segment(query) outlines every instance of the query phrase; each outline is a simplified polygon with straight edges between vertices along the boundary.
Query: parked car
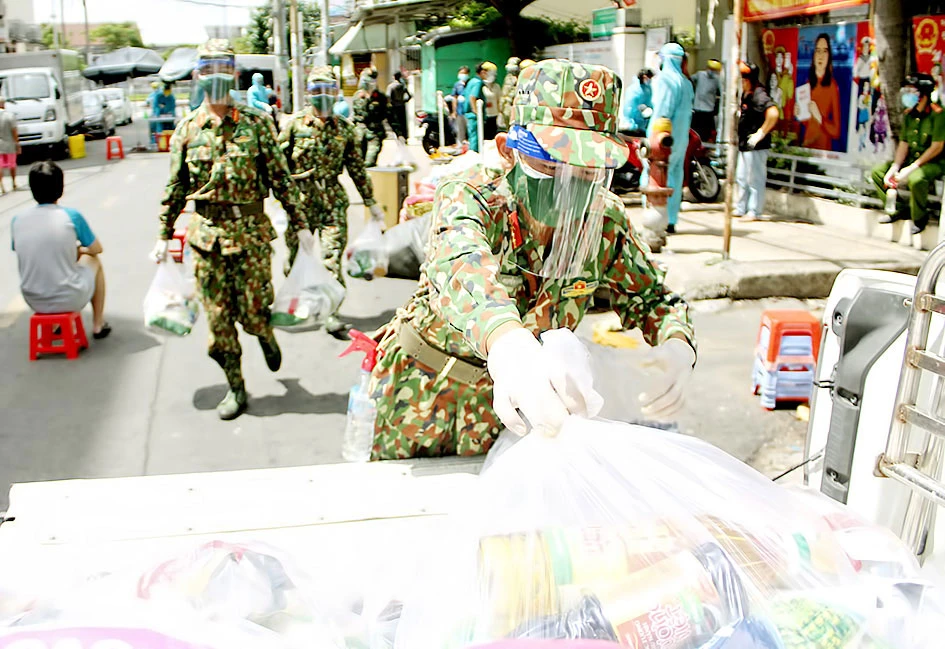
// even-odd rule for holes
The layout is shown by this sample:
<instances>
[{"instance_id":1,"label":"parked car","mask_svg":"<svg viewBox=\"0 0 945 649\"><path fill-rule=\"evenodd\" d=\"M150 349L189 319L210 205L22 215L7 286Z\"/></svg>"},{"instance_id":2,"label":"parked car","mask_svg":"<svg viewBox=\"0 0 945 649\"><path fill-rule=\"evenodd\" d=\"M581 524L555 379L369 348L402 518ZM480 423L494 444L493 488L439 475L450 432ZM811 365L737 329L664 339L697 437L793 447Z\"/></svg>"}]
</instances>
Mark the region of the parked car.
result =
<instances>
[{"instance_id":1,"label":"parked car","mask_svg":"<svg viewBox=\"0 0 945 649\"><path fill-rule=\"evenodd\" d=\"M130 124L133 119L132 105L124 89L120 88L104 88L96 91L103 96L114 114L117 124L120 125Z\"/></svg>"},{"instance_id":2,"label":"parked car","mask_svg":"<svg viewBox=\"0 0 945 649\"><path fill-rule=\"evenodd\" d=\"M116 121L114 113L103 96L97 91L87 91L82 93L85 132L89 135L98 134L104 136L110 136L114 134L116 129Z\"/></svg>"}]
</instances>

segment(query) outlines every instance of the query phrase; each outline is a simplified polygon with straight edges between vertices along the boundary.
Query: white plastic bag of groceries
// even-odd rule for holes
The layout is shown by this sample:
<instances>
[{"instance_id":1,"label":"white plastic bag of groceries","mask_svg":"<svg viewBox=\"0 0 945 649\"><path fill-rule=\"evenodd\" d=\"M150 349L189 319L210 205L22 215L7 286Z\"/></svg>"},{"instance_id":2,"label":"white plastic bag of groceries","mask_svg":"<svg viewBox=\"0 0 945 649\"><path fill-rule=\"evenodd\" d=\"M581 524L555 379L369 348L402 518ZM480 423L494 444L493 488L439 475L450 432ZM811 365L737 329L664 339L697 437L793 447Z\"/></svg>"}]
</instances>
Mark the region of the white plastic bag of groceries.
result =
<instances>
[{"instance_id":1,"label":"white plastic bag of groceries","mask_svg":"<svg viewBox=\"0 0 945 649\"><path fill-rule=\"evenodd\" d=\"M851 649L868 648L928 649L941 645L933 630L941 624L941 588L920 579L916 562L880 530L856 530L861 547L871 532L869 564L850 554L849 532L837 527L844 508L831 502L817 507L707 443L691 437L633 425L571 417L555 438L529 434L498 456L444 526L454 535L430 546L429 572L406 599L396 638L397 649L461 649L506 640L605 640L636 649Z\"/></svg>"},{"instance_id":2,"label":"white plastic bag of groceries","mask_svg":"<svg viewBox=\"0 0 945 649\"><path fill-rule=\"evenodd\" d=\"M289 331L304 331L318 326L326 319L335 312L345 297L345 289L325 267L322 261L322 254L319 240L315 237L313 250L310 254L300 248L288 275L276 295L271 311L271 325Z\"/></svg>"},{"instance_id":3,"label":"white plastic bag of groceries","mask_svg":"<svg viewBox=\"0 0 945 649\"><path fill-rule=\"evenodd\" d=\"M169 260L158 265L156 273L145 297L143 305L145 326L158 333L180 336L187 336L191 331L199 314L198 305L193 293L193 285L186 281L178 266Z\"/></svg>"},{"instance_id":4,"label":"white plastic bag of groceries","mask_svg":"<svg viewBox=\"0 0 945 649\"><path fill-rule=\"evenodd\" d=\"M379 219L370 218L357 238L350 244L345 252L345 270L349 276L370 281L376 277L381 277L387 274L389 259L389 254L383 238L383 224Z\"/></svg>"}]
</instances>

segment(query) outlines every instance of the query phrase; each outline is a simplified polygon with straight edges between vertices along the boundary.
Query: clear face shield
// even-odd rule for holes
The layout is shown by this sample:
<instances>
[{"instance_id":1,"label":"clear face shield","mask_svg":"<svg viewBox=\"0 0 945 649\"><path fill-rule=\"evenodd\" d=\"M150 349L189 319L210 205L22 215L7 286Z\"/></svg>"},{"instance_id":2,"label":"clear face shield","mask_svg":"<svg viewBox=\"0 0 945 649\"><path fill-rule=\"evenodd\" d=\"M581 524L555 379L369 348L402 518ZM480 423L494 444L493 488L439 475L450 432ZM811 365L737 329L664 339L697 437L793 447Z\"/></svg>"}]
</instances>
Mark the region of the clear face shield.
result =
<instances>
[{"instance_id":1,"label":"clear face shield","mask_svg":"<svg viewBox=\"0 0 945 649\"><path fill-rule=\"evenodd\" d=\"M330 117L333 113L333 108L338 99L338 87L337 83L326 80L318 80L309 82L307 89L309 100L315 111L321 117Z\"/></svg>"},{"instance_id":2,"label":"clear face shield","mask_svg":"<svg viewBox=\"0 0 945 649\"><path fill-rule=\"evenodd\" d=\"M543 247L543 263L538 275L550 279L570 279L585 276L588 263L598 256L601 244L606 193L613 177L614 169L585 167L558 162L551 158L524 128L514 128L508 138L514 151L515 163L508 177L514 194L519 204L519 223L525 237Z\"/></svg>"},{"instance_id":3,"label":"clear face shield","mask_svg":"<svg viewBox=\"0 0 945 649\"><path fill-rule=\"evenodd\" d=\"M218 57L199 59L196 70L198 85L204 90L210 103L219 104L229 102L229 92L235 87L236 72L235 57Z\"/></svg>"}]
</instances>

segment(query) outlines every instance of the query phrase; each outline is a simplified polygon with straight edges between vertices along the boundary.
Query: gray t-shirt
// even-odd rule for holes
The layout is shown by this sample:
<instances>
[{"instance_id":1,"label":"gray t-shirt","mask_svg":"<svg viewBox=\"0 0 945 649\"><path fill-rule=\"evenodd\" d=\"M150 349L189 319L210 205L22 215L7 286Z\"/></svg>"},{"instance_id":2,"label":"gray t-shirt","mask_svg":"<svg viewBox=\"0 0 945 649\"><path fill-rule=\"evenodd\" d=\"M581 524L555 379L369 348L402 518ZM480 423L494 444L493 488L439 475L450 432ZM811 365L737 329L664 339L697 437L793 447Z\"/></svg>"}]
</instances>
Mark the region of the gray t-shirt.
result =
<instances>
[{"instance_id":1,"label":"gray t-shirt","mask_svg":"<svg viewBox=\"0 0 945 649\"><path fill-rule=\"evenodd\" d=\"M54 203L34 206L16 215L12 221L11 232L12 246L17 255L23 298L37 312L73 311L81 309L88 301L94 288L94 274L90 268L80 266L77 262L77 245L88 246L95 242L95 237L82 215L74 209L60 207Z\"/></svg>"},{"instance_id":2,"label":"gray t-shirt","mask_svg":"<svg viewBox=\"0 0 945 649\"><path fill-rule=\"evenodd\" d=\"M16 121L14 115L7 110L0 110L0 154L7 154L16 153L16 142L13 135L13 131L16 126Z\"/></svg>"},{"instance_id":3,"label":"gray t-shirt","mask_svg":"<svg viewBox=\"0 0 945 649\"><path fill-rule=\"evenodd\" d=\"M718 74L705 70L696 73L693 79L695 87L694 102L694 110L702 112L715 112L717 97L720 91L720 79Z\"/></svg>"}]
</instances>

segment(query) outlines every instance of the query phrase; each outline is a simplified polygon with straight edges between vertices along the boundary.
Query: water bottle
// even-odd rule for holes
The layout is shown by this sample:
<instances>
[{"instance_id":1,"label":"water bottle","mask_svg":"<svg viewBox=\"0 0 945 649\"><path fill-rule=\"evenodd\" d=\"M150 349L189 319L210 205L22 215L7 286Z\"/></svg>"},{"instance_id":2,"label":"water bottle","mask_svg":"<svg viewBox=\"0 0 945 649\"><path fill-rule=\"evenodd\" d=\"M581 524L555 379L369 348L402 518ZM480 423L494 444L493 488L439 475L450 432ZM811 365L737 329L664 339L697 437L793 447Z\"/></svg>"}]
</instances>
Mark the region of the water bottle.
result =
<instances>
[{"instance_id":1,"label":"water bottle","mask_svg":"<svg viewBox=\"0 0 945 649\"><path fill-rule=\"evenodd\" d=\"M893 217L897 212L898 191L896 187L889 187L886 192L885 213Z\"/></svg>"},{"instance_id":2,"label":"water bottle","mask_svg":"<svg viewBox=\"0 0 945 649\"><path fill-rule=\"evenodd\" d=\"M352 352L364 352L365 356L360 369L358 382L350 389L349 394L346 423L341 454L345 460L351 462L366 462L370 460L373 445L377 410L369 391L371 374L376 362L376 342L361 332L352 329L349 333L352 343L340 356L344 356Z\"/></svg>"}]
</instances>

